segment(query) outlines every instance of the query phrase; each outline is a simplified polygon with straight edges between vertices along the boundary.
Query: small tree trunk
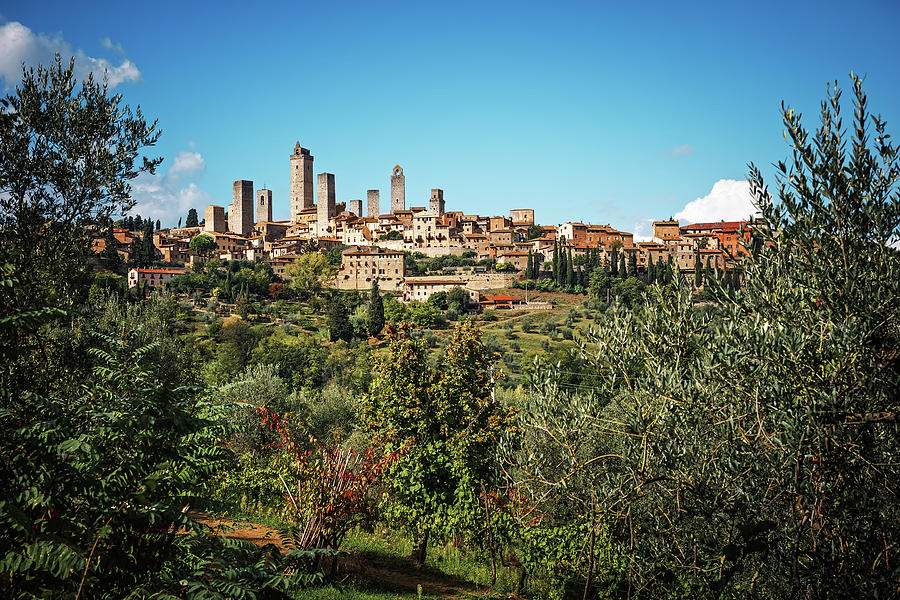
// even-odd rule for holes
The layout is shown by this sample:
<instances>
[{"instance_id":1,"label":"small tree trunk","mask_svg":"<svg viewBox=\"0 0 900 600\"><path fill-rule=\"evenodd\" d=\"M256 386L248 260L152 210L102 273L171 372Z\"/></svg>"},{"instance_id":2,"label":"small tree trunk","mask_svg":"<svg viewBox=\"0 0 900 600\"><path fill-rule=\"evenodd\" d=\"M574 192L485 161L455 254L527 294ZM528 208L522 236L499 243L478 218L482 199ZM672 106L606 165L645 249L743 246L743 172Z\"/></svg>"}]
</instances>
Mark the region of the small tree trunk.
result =
<instances>
[{"instance_id":1,"label":"small tree trunk","mask_svg":"<svg viewBox=\"0 0 900 600\"><path fill-rule=\"evenodd\" d=\"M523 593L527 574L524 564L520 569L519 575L514 593L517 597Z\"/></svg>"},{"instance_id":2,"label":"small tree trunk","mask_svg":"<svg viewBox=\"0 0 900 600\"><path fill-rule=\"evenodd\" d=\"M593 522L592 524L590 536L589 551L588 572L583 595L583 600L587 600L589 596L591 587L593 582L594 564L595 538L595 525Z\"/></svg>"},{"instance_id":3,"label":"small tree trunk","mask_svg":"<svg viewBox=\"0 0 900 600\"><path fill-rule=\"evenodd\" d=\"M424 565L426 558L428 540L429 536L427 532L421 533L417 541L417 548L414 555L414 560L419 566Z\"/></svg>"},{"instance_id":4,"label":"small tree trunk","mask_svg":"<svg viewBox=\"0 0 900 600\"><path fill-rule=\"evenodd\" d=\"M492 528L491 528L489 508L486 487L482 479L481 486L483 495L485 512L485 519L488 537L488 543L491 562L491 587L496 586L496 567L495 552Z\"/></svg>"}]
</instances>

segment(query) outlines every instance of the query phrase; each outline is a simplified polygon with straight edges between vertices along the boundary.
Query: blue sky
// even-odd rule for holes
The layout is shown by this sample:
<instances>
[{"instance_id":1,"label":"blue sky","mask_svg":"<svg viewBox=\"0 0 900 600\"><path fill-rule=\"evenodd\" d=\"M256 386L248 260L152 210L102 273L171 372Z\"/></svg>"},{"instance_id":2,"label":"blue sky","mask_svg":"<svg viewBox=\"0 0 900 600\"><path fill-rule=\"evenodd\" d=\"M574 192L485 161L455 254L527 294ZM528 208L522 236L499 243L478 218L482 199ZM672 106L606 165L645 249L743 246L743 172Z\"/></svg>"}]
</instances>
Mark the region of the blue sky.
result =
<instances>
[{"instance_id":1,"label":"blue sky","mask_svg":"<svg viewBox=\"0 0 900 600\"><path fill-rule=\"evenodd\" d=\"M56 50L75 55L84 68L108 68L125 99L159 120L164 135L153 152L166 158L159 176L137 182L138 209L172 226L192 205L201 211L206 203L229 204L233 179L249 179L274 191L276 218L288 216L289 155L296 140L312 150L315 171L335 173L338 202L365 197L365 190L380 187L385 211L392 166L404 166L408 206L425 204L431 187L443 188L448 210L504 215L511 208L534 207L538 222L556 224L572 219L609 224L640 233L649 219L678 215L689 220L736 217L747 209L744 179L750 160L767 167L789 153L781 132L780 104L783 99L805 114L812 127L828 80L849 88L849 71L865 74L871 107L885 116L892 132L900 120L900 41L896 33L900 2L723 3L463 3L268 3L262 8L243 3L94 3L6 1L0 8L0 87L14 86L20 61L34 63Z\"/></svg>"}]
</instances>

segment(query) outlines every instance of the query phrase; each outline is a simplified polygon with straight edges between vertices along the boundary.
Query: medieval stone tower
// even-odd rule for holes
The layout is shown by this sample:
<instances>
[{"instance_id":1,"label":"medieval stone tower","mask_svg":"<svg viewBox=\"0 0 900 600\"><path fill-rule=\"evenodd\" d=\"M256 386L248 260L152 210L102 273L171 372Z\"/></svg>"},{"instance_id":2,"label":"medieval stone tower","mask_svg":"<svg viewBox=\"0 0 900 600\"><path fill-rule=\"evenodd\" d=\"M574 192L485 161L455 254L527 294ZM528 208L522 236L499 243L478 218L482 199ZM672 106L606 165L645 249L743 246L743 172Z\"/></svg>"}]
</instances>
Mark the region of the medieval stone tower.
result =
<instances>
[{"instance_id":1,"label":"medieval stone tower","mask_svg":"<svg viewBox=\"0 0 900 600\"><path fill-rule=\"evenodd\" d=\"M355 199L349 201L347 210L351 213L358 217L362 216L362 199Z\"/></svg>"},{"instance_id":2,"label":"medieval stone tower","mask_svg":"<svg viewBox=\"0 0 900 600\"><path fill-rule=\"evenodd\" d=\"M272 191L267 189L261 189L257 191L257 201L256 205L257 211L257 222L270 222L273 220L272 195Z\"/></svg>"},{"instance_id":3,"label":"medieval stone tower","mask_svg":"<svg viewBox=\"0 0 900 600\"><path fill-rule=\"evenodd\" d=\"M317 221L318 235L324 235L331 219L335 216L336 211L335 194L335 178L334 174L328 173L320 173L317 177L318 186L317 201Z\"/></svg>"},{"instance_id":4,"label":"medieval stone tower","mask_svg":"<svg viewBox=\"0 0 900 600\"><path fill-rule=\"evenodd\" d=\"M376 218L379 216L380 206L380 191L376 189L374 190L367 190L367 211L366 216L370 218Z\"/></svg>"},{"instance_id":5,"label":"medieval stone tower","mask_svg":"<svg viewBox=\"0 0 900 600\"><path fill-rule=\"evenodd\" d=\"M205 209L205 220L203 229L208 232L223 233L227 232L227 226L225 220L225 210L223 206L207 205Z\"/></svg>"},{"instance_id":6,"label":"medieval stone tower","mask_svg":"<svg viewBox=\"0 0 900 600\"><path fill-rule=\"evenodd\" d=\"M441 215L445 213L445 204L443 196L443 190L439 189L432 189L429 204L429 211Z\"/></svg>"},{"instance_id":7,"label":"medieval stone tower","mask_svg":"<svg viewBox=\"0 0 900 600\"><path fill-rule=\"evenodd\" d=\"M313 157L308 149L301 147L298 140L290 157L291 180L290 193L290 222L295 223L300 212L304 209L311 208L314 204Z\"/></svg>"},{"instance_id":8,"label":"medieval stone tower","mask_svg":"<svg viewBox=\"0 0 900 600\"><path fill-rule=\"evenodd\" d=\"M241 235L247 235L252 234L254 209L253 192L253 182L248 180L238 180L233 182L233 201L229 208L228 214L229 230L234 233Z\"/></svg>"},{"instance_id":9,"label":"medieval stone tower","mask_svg":"<svg viewBox=\"0 0 900 600\"><path fill-rule=\"evenodd\" d=\"M403 169L398 165L394 167L391 178L391 213L405 210L405 178L403 174Z\"/></svg>"}]
</instances>

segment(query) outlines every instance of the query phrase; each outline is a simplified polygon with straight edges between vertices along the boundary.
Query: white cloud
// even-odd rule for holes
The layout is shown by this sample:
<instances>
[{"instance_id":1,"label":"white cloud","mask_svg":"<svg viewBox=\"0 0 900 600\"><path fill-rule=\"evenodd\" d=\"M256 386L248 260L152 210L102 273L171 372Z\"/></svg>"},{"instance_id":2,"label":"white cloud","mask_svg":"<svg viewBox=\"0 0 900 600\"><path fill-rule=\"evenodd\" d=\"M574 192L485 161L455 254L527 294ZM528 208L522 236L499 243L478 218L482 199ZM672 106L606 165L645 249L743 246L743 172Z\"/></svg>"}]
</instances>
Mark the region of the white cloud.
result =
<instances>
[{"instance_id":1,"label":"white cloud","mask_svg":"<svg viewBox=\"0 0 900 600\"><path fill-rule=\"evenodd\" d=\"M646 218L638 221L634 224L633 238L635 242L651 241L653 236L653 229L652 225L655 219Z\"/></svg>"},{"instance_id":2,"label":"white cloud","mask_svg":"<svg viewBox=\"0 0 900 600\"><path fill-rule=\"evenodd\" d=\"M662 152L662 155L666 157L682 157L691 155L694 151L694 147L690 145L686 144L673 147Z\"/></svg>"},{"instance_id":3,"label":"white cloud","mask_svg":"<svg viewBox=\"0 0 900 600\"><path fill-rule=\"evenodd\" d=\"M124 56L125 52L121 44L122 43L113 43L110 37L106 37L101 39L101 45L105 48L113 51L119 54Z\"/></svg>"},{"instance_id":4,"label":"white cloud","mask_svg":"<svg viewBox=\"0 0 900 600\"><path fill-rule=\"evenodd\" d=\"M696 199L690 202L679 212L674 215L676 219L693 223L704 222L712 222L722 220L741 220L746 219L752 215L759 215L758 211L753 204L748 181L742 181L722 179L716 182L708 195Z\"/></svg>"},{"instance_id":5,"label":"white cloud","mask_svg":"<svg viewBox=\"0 0 900 600\"><path fill-rule=\"evenodd\" d=\"M181 151L166 173L148 174L144 172L133 181L132 197L136 203L130 214L161 221L162 226L175 226L180 218L183 222L189 209L194 208L202 215L206 205L215 203L212 195L199 187L196 182L191 179L205 172L205 161L200 153Z\"/></svg>"},{"instance_id":6,"label":"white cloud","mask_svg":"<svg viewBox=\"0 0 900 600\"><path fill-rule=\"evenodd\" d=\"M7 87L13 86L21 80L23 63L28 67L33 67L39 64L49 65L58 52L66 65L70 57L75 57L75 75L80 80L86 79L89 73L93 73L96 79L101 80L106 74L111 89L125 81L138 81L142 78L140 72L133 62L125 58L117 67L106 59L89 56L79 49L74 51L60 33L51 34L35 33L27 27L18 22L10 22L0 26L0 78L5 80ZM121 46L113 43L108 38L101 43L109 49L121 53Z\"/></svg>"},{"instance_id":7,"label":"white cloud","mask_svg":"<svg viewBox=\"0 0 900 600\"><path fill-rule=\"evenodd\" d=\"M168 172L169 176L179 173L204 172L206 168L205 162L202 156L199 152L193 152L181 151L175 158L171 167Z\"/></svg>"}]
</instances>

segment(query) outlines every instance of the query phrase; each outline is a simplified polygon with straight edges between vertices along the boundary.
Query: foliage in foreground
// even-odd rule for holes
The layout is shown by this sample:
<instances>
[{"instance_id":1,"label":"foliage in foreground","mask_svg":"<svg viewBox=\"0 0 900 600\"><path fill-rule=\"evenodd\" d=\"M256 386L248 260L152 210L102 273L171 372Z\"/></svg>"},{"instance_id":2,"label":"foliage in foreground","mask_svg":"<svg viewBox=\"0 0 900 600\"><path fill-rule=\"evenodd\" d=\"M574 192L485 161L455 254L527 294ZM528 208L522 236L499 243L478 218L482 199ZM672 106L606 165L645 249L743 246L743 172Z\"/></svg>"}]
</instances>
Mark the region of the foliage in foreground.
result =
<instances>
[{"instance_id":1,"label":"foliage in foreground","mask_svg":"<svg viewBox=\"0 0 900 600\"><path fill-rule=\"evenodd\" d=\"M822 106L822 125L812 137L800 124L800 115L785 108L784 123L795 150L790 166L779 162L779 203L772 201L757 170L752 168L751 187L763 216L754 233L754 256L746 261L742 291L711 283L717 303L710 311L693 310L689 286L677 280L668 286L652 286L645 305L634 310L615 304L587 340L597 349L588 355L596 372L596 388L576 396L562 392L551 379L538 386L538 399L523 411L521 445L512 460L520 491L550 516L563 522L581 520L595 535L608 530L614 557L604 563L596 549L583 554L587 581L598 571L615 577L616 555L628 562L611 592L626 597L895 597L900 591L900 504L900 436L898 430L900 375L900 254L890 246L900 231L900 167L881 120L869 117L859 79L854 79L856 107L852 138L845 141L837 90ZM874 123L874 145L867 137Z\"/></svg>"}]
</instances>

